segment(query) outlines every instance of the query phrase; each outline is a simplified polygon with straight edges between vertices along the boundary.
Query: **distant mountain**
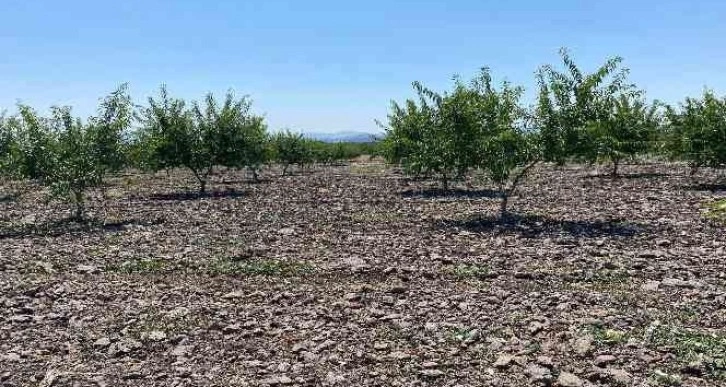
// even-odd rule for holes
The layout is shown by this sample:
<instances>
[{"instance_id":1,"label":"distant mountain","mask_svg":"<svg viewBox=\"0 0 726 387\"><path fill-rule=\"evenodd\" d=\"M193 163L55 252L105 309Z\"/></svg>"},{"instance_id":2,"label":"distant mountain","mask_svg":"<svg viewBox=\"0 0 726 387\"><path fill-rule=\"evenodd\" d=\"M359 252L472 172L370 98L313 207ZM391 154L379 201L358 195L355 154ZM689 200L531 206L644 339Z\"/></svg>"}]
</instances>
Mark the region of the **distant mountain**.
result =
<instances>
[{"instance_id":1,"label":"distant mountain","mask_svg":"<svg viewBox=\"0 0 726 387\"><path fill-rule=\"evenodd\" d=\"M326 142L351 142L362 143L375 141L378 138L382 137L383 133L379 133L357 132L349 131L347 132L321 133L309 132L311 133L304 133L305 137Z\"/></svg>"}]
</instances>

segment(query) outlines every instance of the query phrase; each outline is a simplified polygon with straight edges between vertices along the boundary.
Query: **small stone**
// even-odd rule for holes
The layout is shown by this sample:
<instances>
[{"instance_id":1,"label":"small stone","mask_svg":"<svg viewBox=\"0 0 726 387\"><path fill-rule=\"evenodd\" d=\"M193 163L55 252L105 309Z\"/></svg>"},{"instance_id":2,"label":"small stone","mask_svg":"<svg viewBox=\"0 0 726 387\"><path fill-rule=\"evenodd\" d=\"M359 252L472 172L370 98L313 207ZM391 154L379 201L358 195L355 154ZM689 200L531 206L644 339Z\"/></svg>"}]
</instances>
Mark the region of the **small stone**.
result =
<instances>
[{"instance_id":1,"label":"small stone","mask_svg":"<svg viewBox=\"0 0 726 387\"><path fill-rule=\"evenodd\" d=\"M270 378L262 380L260 384L273 386L280 385L289 385L293 383L293 380L287 376L283 375L279 376L274 376Z\"/></svg>"},{"instance_id":2,"label":"small stone","mask_svg":"<svg viewBox=\"0 0 726 387\"><path fill-rule=\"evenodd\" d=\"M18 362L21 360L21 356L18 354L14 352L9 352L1 357L2 360L9 362Z\"/></svg>"},{"instance_id":3,"label":"small stone","mask_svg":"<svg viewBox=\"0 0 726 387\"><path fill-rule=\"evenodd\" d=\"M326 375L325 380L328 384L334 385L342 383L343 383L347 380L342 376L332 372L328 372Z\"/></svg>"},{"instance_id":4,"label":"small stone","mask_svg":"<svg viewBox=\"0 0 726 387\"><path fill-rule=\"evenodd\" d=\"M661 283L662 286L667 287L690 288L701 288L705 287L705 284L701 282L693 280L687 280L689 281L673 278L665 278Z\"/></svg>"},{"instance_id":5,"label":"small stone","mask_svg":"<svg viewBox=\"0 0 726 387\"><path fill-rule=\"evenodd\" d=\"M647 281L641 286L641 290L645 291L646 292L654 292L658 290L660 285L660 281Z\"/></svg>"},{"instance_id":6,"label":"small stone","mask_svg":"<svg viewBox=\"0 0 726 387\"><path fill-rule=\"evenodd\" d=\"M349 293L344 296L344 298L345 300L351 302L359 302L361 299L361 295L357 293Z\"/></svg>"},{"instance_id":7,"label":"small stone","mask_svg":"<svg viewBox=\"0 0 726 387\"><path fill-rule=\"evenodd\" d=\"M308 363L313 363L317 362L320 358L320 356L312 352L308 351L304 351L300 353L304 361Z\"/></svg>"},{"instance_id":8,"label":"small stone","mask_svg":"<svg viewBox=\"0 0 726 387\"><path fill-rule=\"evenodd\" d=\"M574 349L577 354L581 356L585 356L589 354L593 349L592 339L589 337L584 337L577 340L574 344Z\"/></svg>"},{"instance_id":9,"label":"small stone","mask_svg":"<svg viewBox=\"0 0 726 387\"><path fill-rule=\"evenodd\" d=\"M633 381L632 375L625 371L620 369L608 369L607 373L610 378L615 384L624 386L628 386L632 385L632 379Z\"/></svg>"},{"instance_id":10,"label":"small stone","mask_svg":"<svg viewBox=\"0 0 726 387\"><path fill-rule=\"evenodd\" d=\"M439 377L444 375L444 372L440 370L434 369L427 369L422 371L421 370L420 374L425 377Z\"/></svg>"},{"instance_id":11,"label":"small stone","mask_svg":"<svg viewBox=\"0 0 726 387\"><path fill-rule=\"evenodd\" d=\"M399 285L400 286L395 286L390 289L389 292L389 293L396 294L403 294L407 292L407 288Z\"/></svg>"},{"instance_id":12,"label":"small stone","mask_svg":"<svg viewBox=\"0 0 726 387\"><path fill-rule=\"evenodd\" d=\"M175 347L174 347L171 352L173 356L179 357L183 357L187 355L191 350L192 348L189 346L183 345L179 345Z\"/></svg>"},{"instance_id":13,"label":"small stone","mask_svg":"<svg viewBox=\"0 0 726 387\"><path fill-rule=\"evenodd\" d=\"M335 341L331 340L327 340L322 343L314 348L315 353L316 352L319 352L325 350L334 346L337 344Z\"/></svg>"},{"instance_id":14,"label":"small stone","mask_svg":"<svg viewBox=\"0 0 726 387\"><path fill-rule=\"evenodd\" d=\"M662 251L656 250L649 250L647 251L643 251L638 254L638 258L653 259L658 258L664 255Z\"/></svg>"},{"instance_id":15,"label":"small stone","mask_svg":"<svg viewBox=\"0 0 726 387\"><path fill-rule=\"evenodd\" d=\"M244 297L245 295L243 292L239 291L233 291L222 296L223 299L229 299L227 300L235 299L239 299Z\"/></svg>"},{"instance_id":16,"label":"small stone","mask_svg":"<svg viewBox=\"0 0 726 387\"><path fill-rule=\"evenodd\" d=\"M427 361L422 364L422 367L426 369L436 368L440 365L438 363L431 361Z\"/></svg>"},{"instance_id":17,"label":"small stone","mask_svg":"<svg viewBox=\"0 0 726 387\"><path fill-rule=\"evenodd\" d=\"M534 381L539 382L547 381L552 379L552 375L550 370L548 369L533 363L529 363L525 369L525 373Z\"/></svg>"},{"instance_id":18,"label":"small stone","mask_svg":"<svg viewBox=\"0 0 726 387\"><path fill-rule=\"evenodd\" d=\"M377 350L384 350L388 348L388 343L382 342L378 342L374 343L374 349Z\"/></svg>"},{"instance_id":19,"label":"small stone","mask_svg":"<svg viewBox=\"0 0 726 387\"><path fill-rule=\"evenodd\" d=\"M614 362L618 359L614 356L610 355L600 355L595 358L595 364L598 366L603 366Z\"/></svg>"},{"instance_id":20,"label":"small stone","mask_svg":"<svg viewBox=\"0 0 726 387\"><path fill-rule=\"evenodd\" d=\"M103 337L101 338L100 338L93 343L93 346L97 348L106 348L111 344L111 340L107 337Z\"/></svg>"},{"instance_id":21,"label":"small stone","mask_svg":"<svg viewBox=\"0 0 726 387\"><path fill-rule=\"evenodd\" d=\"M551 357L547 356L538 356L536 360L537 364L544 366L551 369L554 368L554 363Z\"/></svg>"},{"instance_id":22,"label":"small stone","mask_svg":"<svg viewBox=\"0 0 726 387\"><path fill-rule=\"evenodd\" d=\"M111 344L108 348L108 354L112 356L119 356L128 354L135 350L142 348L144 346L139 342L132 339L124 339L124 340Z\"/></svg>"},{"instance_id":23,"label":"small stone","mask_svg":"<svg viewBox=\"0 0 726 387\"><path fill-rule=\"evenodd\" d=\"M91 265L79 265L75 268L77 272L87 274L91 274L96 273L100 271L98 267Z\"/></svg>"},{"instance_id":24,"label":"small stone","mask_svg":"<svg viewBox=\"0 0 726 387\"><path fill-rule=\"evenodd\" d=\"M533 323L529 325L528 330L531 335L535 335L543 330L545 326L542 323L538 322L533 322Z\"/></svg>"},{"instance_id":25,"label":"small stone","mask_svg":"<svg viewBox=\"0 0 726 387\"><path fill-rule=\"evenodd\" d=\"M9 318L10 323L11 322L18 323L23 323L31 321L33 319L32 316L28 315L16 315Z\"/></svg>"},{"instance_id":26,"label":"small stone","mask_svg":"<svg viewBox=\"0 0 726 387\"><path fill-rule=\"evenodd\" d=\"M222 328L222 332L226 334L229 334L238 332L242 330L240 324L231 324Z\"/></svg>"},{"instance_id":27,"label":"small stone","mask_svg":"<svg viewBox=\"0 0 726 387\"><path fill-rule=\"evenodd\" d=\"M656 241L656 245L660 247L666 247L670 246L672 242L670 240L664 239L660 239Z\"/></svg>"},{"instance_id":28,"label":"small stone","mask_svg":"<svg viewBox=\"0 0 726 387\"><path fill-rule=\"evenodd\" d=\"M145 334L146 339L150 341L157 342L163 341L167 339L167 335L165 332L156 330L155 331L147 332L149 333Z\"/></svg>"},{"instance_id":29,"label":"small stone","mask_svg":"<svg viewBox=\"0 0 726 387\"><path fill-rule=\"evenodd\" d=\"M472 329L468 334L464 340L465 345L466 344L471 344L477 341L481 338L481 331L478 329Z\"/></svg>"},{"instance_id":30,"label":"small stone","mask_svg":"<svg viewBox=\"0 0 726 387\"><path fill-rule=\"evenodd\" d=\"M278 365L276 368L277 371L283 373L288 372L292 367L293 366L289 363L287 362L283 362L279 364Z\"/></svg>"},{"instance_id":31,"label":"small stone","mask_svg":"<svg viewBox=\"0 0 726 387\"><path fill-rule=\"evenodd\" d=\"M508 355L500 355L496 360L493 365L496 368L508 368L512 363L514 359L512 356Z\"/></svg>"},{"instance_id":32,"label":"small stone","mask_svg":"<svg viewBox=\"0 0 726 387\"><path fill-rule=\"evenodd\" d=\"M584 381L577 376L571 373L565 372L561 372L557 379L557 384L562 387L580 387L584 386Z\"/></svg>"},{"instance_id":33,"label":"small stone","mask_svg":"<svg viewBox=\"0 0 726 387\"><path fill-rule=\"evenodd\" d=\"M397 360L407 360L411 358L411 355L407 353L399 351L397 351L389 354L388 357Z\"/></svg>"},{"instance_id":34,"label":"small stone","mask_svg":"<svg viewBox=\"0 0 726 387\"><path fill-rule=\"evenodd\" d=\"M294 235L295 233L295 229L291 227L286 227L288 228L283 228L278 230L278 234L287 236Z\"/></svg>"}]
</instances>

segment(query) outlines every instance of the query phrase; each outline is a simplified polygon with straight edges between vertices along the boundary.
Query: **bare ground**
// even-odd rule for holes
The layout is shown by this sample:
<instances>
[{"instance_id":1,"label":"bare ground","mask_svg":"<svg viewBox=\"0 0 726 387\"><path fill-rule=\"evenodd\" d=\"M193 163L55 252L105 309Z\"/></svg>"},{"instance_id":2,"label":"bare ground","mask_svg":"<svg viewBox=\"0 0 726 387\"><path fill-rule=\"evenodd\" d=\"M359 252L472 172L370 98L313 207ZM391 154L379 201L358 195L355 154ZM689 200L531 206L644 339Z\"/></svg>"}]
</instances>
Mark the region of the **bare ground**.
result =
<instances>
[{"instance_id":1,"label":"bare ground","mask_svg":"<svg viewBox=\"0 0 726 387\"><path fill-rule=\"evenodd\" d=\"M46 203L38 191L0 201L0 386L254 386L263 385L354 386L511 386L534 385L591 386L726 385L726 234L723 226L706 215L706 203L726 195L723 186L695 186L680 167L626 166L623 179L594 177L592 168L539 168L511 203L516 214L508 224L495 220L496 194L480 183L444 195L431 188L433 183L412 181L378 164L354 164L349 167L321 168L286 178L267 170L263 183L251 184L242 173L227 172L214 176L214 194L201 198L183 191L194 186L187 174L128 175L112 180L105 205L94 199L91 214L106 221L85 226L63 221L68 212L62 203ZM711 171L699 181L712 182Z\"/></svg>"}]
</instances>

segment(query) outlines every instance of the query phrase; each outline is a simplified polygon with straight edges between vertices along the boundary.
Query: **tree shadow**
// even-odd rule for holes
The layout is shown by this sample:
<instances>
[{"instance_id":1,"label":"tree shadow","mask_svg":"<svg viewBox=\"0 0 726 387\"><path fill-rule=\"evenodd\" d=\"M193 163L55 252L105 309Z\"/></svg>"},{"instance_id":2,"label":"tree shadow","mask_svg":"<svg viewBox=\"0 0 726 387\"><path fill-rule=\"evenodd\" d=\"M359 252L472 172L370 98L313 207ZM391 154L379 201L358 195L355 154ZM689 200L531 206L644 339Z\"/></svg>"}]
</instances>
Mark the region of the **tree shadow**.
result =
<instances>
[{"instance_id":1,"label":"tree shadow","mask_svg":"<svg viewBox=\"0 0 726 387\"><path fill-rule=\"evenodd\" d=\"M164 201L190 201L202 199L214 199L233 198L237 198L245 196L247 192L231 189L223 191L215 191L203 193L197 192L178 192L155 194L148 197L149 200Z\"/></svg>"},{"instance_id":2,"label":"tree shadow","mask_svg":"<svg viewBox=\"0 0 726 387\"><path fill-rule=\"evenodd\" d=\"M91 220L80 221L74 218L66 218L39 224L19 224L7 226L0 226L0 240L7 239L19 239L33 237L58 237L66 235L71 235L107 233L115 233L125 231L135 226L151 226L161 224L164 222L162 218L140 221L142 220L131 219L113 222L105 222L93 219Z\"/></svg>"},{"instance_id":3,"label":"tree shadow","mask_svg":"<svg viewBox=\"0 0 726 387\"><path fill-rule=\"evenodd\" d=\"M707 183L693 184L684 186L685 189L695 191L709 191L713 192L722 191L726 191L726 182L724 183Z\"/></svg>"},{"instance_id":4,"label":"tree shadow","mask_svg":"<svg viewBox=\"0 0 726 387\"><path fill-rule=\"evenodd\" d=\"M408 198L467 198L471 199L484 198L500 198L501 194L499 190L483 189L474 190L458 189L453 189L445 190L438 188L431 188L433 189L415 190L407 190L400 193L401 197Z\"/></svg>"},{"instance_id":5,"label":"tree shadow","mask_svg":"<svg viewBox=\"0 0 726 387\"><path fill-rule=\"evenodd\" d=\"M564 235L578 238L613 237L632 237L649 231L649 226L630 223L618 220L609 221L565 220L554 219L550 217L535 215L510 214L504 218L496 216L480 216L465 220L444 220L436 223L437 228L447 230L453 229L466 231L479 234L495 233L500 234L516 234L529 238L562 236Z\"/></svg>"},{"instance_id":6,"label":"tree shadow","mask_svg":"<svg viewBox=\"0 0 726 387\"><path fill-rule=\"evenodd\" d=\"M614 175L610 174L604 174L588 175L584 176L584 179L603 179L607 180L630 179L651 179L667 177L672 175L671 173L659 172L652 172L648 173L647 172L643 173L631 173Z\"/></svg>"},{"instance_id":7,"label":"tree shadow","mask_svg":"<svg viewBox=\"0 0 726 387\"><path fill-rule=\"evenodd\" d=\"M252 185L267 184L272 182L272 180L268 178L260 178L256 180L252 178L243 178L245 179L224 180L218 183L221 185L229 186L232 185L236 185L247 184Z\"/></svg>"},{"instance_id":8,"label":"tree shadow","mask_svg":"<svg viewBox=\"0 0 726 387\"><path fill-rule=\"evenodd\" d=\"M20 193L11 193L7 194L4 194L0 195L0 203L8 203L17 201L20 197Z\"/></svg>"}]
</instances>

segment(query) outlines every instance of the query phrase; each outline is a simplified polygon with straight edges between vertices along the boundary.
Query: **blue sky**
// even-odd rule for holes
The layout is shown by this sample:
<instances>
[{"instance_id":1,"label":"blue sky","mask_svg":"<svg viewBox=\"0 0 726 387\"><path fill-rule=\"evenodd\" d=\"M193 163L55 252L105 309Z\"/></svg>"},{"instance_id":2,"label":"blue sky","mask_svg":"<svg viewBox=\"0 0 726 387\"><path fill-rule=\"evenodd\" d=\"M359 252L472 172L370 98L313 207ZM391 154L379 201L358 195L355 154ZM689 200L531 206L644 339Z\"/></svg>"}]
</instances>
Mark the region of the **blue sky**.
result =
<instances>
[{"instance_id":1,"label":"blue sky","mask_svg":"<svg viewBox=\"0 0 726 387\"><path fill-rule=\"evenodd\" d=\"M450 86L453 73L468 78L481 66L490 66L496 79L506 79L532 89L537 66L558 61L557 48L568 47L579 65L590 70L610 56L621 55L631 70L631 79L647 91L650 97L672 102L700 93L706 85L726 95L726 2L722 1L584 0L519 1L453 0L446 1L372 0L356 2L324 0L171 1L147 0L105 1L73 0L63 1L4 0L0 14L0 108L12 110L17 101L28 103L42 110L54 104L73 105L78 115L91 115L99 98L120 83L128 81L135 99L141 103L164 82L173 95L198 100L207 92L222 93L231 87L239 94L252 94L257 112L266 114L270 127L322 132L378 130L373 119L384 119L391 99L401 100L411 95L411 81L418 80L439 91Z\"/></svg>"}]
</instances>

